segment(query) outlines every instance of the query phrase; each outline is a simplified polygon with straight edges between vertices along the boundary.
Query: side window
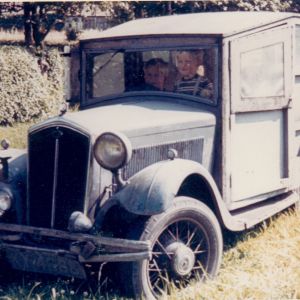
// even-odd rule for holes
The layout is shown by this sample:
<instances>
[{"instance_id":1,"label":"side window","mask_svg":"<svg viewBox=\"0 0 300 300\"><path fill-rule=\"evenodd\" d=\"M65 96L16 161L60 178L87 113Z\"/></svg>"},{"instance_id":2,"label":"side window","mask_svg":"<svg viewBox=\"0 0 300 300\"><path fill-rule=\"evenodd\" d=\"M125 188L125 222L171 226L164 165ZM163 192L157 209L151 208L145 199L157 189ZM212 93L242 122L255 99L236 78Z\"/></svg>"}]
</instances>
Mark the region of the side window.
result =
<instances>
[{"instance_id":1,"label":"side window","mask_svg":"<svg viewBox=\"0 0 300 300\"><path fill-rule=\"evenodd\" d=\"M232 112L260 111L274 109L279 109L287 105L291 94L291 29L287 27L283 28L270 30L235 39L231 43L231 92L232 96L231 107Z\"/></svg>"},{"instance_id":2,"label":"side window","mask_svg":"<svg viewBox=\"0 0 300 300\"><path fill-rule=\"evenodd\" d=\"M283 43L276 44L252 50L247 52L241 53L241 72L240 93L242 99L250 98L254 98L275 97L284 95L284 50Z\"/></svg>"}]
</instances>

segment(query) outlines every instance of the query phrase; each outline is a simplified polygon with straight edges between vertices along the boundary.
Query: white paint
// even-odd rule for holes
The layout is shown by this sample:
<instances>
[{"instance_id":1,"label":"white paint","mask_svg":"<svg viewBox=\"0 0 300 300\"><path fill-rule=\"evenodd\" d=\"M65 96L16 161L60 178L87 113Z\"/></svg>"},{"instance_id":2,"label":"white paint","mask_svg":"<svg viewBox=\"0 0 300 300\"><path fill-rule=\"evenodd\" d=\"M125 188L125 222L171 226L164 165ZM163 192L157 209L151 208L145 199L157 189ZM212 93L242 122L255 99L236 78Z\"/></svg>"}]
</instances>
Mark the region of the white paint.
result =
<instances>
[{"instance_id":1,"label":"white paint","mask_svg":"<svg viewBox=\"0 0 300 300\"><path fill-rule=\"evenodd\" d=\"M232 168L232 200L237 201L272 191L282 187L282 180L284 177L284 155L284 123L282 111L273 111L269 112L260 112L237 114L235 118L235 123L232 129L232 150L231 154Z\"/></svg>"}]
</instances>

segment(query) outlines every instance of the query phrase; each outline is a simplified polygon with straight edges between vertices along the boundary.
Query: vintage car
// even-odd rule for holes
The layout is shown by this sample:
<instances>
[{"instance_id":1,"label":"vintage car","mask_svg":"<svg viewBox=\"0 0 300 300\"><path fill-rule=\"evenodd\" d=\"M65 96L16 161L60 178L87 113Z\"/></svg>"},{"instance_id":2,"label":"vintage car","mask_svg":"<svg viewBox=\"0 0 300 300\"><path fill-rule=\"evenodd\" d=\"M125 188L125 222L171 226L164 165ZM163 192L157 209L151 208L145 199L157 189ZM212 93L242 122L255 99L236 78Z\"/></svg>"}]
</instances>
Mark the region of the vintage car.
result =
<instances>
[{"instance_id":1,"label":"vintage car","mask_svg":"<svg viewBox=\"0 0 300 300\"><path fill-rule=\"evenodd\" d=\"M67 112L31 127L28 133L28 150L11 149L3 139L0 154L1 165L0 202L0 238L1 260L14 269L86 278L85 265L107 262L120 262L120 273L125 289L135 297L156 298L173 282L180 285L194 278L211 277L217 273L221 262L223 244L222 230L241 231L251 227L298 202L300 125L300 19L298 14L259 12L230 12L181 15L135 20L101 32L96 38L80 40L80 111Z\"/></svg>"}]
</instances>

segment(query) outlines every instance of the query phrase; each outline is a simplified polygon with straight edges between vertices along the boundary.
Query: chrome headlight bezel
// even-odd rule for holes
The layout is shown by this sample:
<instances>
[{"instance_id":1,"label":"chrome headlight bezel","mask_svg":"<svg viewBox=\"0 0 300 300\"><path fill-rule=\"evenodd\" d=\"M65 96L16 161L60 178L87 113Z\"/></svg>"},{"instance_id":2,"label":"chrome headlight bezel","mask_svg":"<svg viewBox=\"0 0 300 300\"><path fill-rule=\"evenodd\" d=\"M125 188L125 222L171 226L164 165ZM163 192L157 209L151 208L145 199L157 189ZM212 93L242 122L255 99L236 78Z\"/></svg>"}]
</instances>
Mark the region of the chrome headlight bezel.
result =
<instances>
[{"instance_id":1,"label":"chrome headlight bezel","mask_svg":"<svg viewBox=\"0 0 300 300\"><path fill-rule=\"evenodd\" d=\"M76 211L71 214L71 215L68 222L68 230L71 232L88 232L92 227L92 223L90 219L85 215L82 212Z\"/></svg>"},{"instance_id":2,"label":"chrome headlight bezel","mask_svg":"<svg viewBox=\"0 0 300 300\"><path fill-rule=\"evenodd\" d=\"M128 163L131 158L132 152L132 147L130 142L127 137L123 134L115 132L105 132L98 136L96 140L93 148L94 156L97 162L104 168L111 171L115 171L123 167Z\"/></svg>"},{"instance_id":3,"label":"chrome headlight bezel","mask_svg":"<svg viewBox=\"0 0 300 300\"><path fill-rule=\"evenodd\" d=\"M12 194L5 190L0 190L0 216L10 209L12 204Z\"/></svg>"}]
</instances>

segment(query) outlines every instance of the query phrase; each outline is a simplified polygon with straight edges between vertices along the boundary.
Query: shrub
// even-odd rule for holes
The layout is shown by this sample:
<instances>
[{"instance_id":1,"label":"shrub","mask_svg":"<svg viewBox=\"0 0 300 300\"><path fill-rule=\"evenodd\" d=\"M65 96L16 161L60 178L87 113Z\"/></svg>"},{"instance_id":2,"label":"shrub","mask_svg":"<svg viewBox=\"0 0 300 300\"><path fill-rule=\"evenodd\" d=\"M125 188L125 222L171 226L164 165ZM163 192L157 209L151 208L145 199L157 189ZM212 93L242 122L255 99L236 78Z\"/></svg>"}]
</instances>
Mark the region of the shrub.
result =
<instances>
[{"instance_id":1,"label":"shrub","mask_svg":"<svg viewBox=\"0 0 300 300\"><path fill-rule=\"evenodd\" d=\"M63 103L64 99L64 86L63 82L64 70L64 63L59 51L57 49L53 49L48 52L47 59L48 64L49 62L49 69L47 73L47 77L49 86L49 93L54 101L50 101L49 105L51 106L51 112L57 112L58 109L61 103Z\"/></svg>"},{"instance_id":2,"label":"shrub","mask_svg":"<svg viewBox=\"0 0 300 300\"><path fill-rule=\"evenodd\" d=\"M50 51L48 57L49 68L45 74L42 74L41 69L38 63L38 58L23 48L14 46L2 46L0 49L0 125L8 125L14 122L26 122L33 119L51 115L58 110L59 103L62 103L63 95L62 75L63 69L61 59L57 51Z\"/></svg>"}]
</instances>

